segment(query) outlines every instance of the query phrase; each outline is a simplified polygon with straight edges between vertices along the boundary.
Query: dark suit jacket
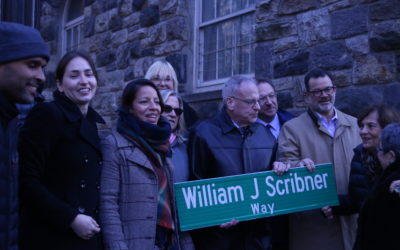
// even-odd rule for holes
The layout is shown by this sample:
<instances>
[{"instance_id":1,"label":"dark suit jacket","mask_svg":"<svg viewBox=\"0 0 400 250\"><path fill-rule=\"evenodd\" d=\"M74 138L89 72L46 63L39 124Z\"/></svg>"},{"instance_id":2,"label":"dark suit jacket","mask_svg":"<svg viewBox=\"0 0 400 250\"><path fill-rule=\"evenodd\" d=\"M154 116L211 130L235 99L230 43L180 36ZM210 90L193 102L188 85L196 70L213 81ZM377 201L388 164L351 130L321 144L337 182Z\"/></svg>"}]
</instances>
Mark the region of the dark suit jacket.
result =
<instances>
[{"instance_id":1,"label":"dark suit jacket","mask_svg":"<svg viewBox=\"0 0 400 250\"><path fill-rule=\"evenodd\" d=\"M21 210L21 249L75 249L101 249L101 238L99 233L89 241L80 238L71 230L70 225L75 217L80 213L91 216L98 222L99 187L102 159L100 148L100 141L96 123L105 121L90 107L85 118L77 106L67 98L59 93L55 93L55 101L48 103L39 104L33 108L21 130L19 145L21 174L20 178Z\"/></svg>"}]
</instances>

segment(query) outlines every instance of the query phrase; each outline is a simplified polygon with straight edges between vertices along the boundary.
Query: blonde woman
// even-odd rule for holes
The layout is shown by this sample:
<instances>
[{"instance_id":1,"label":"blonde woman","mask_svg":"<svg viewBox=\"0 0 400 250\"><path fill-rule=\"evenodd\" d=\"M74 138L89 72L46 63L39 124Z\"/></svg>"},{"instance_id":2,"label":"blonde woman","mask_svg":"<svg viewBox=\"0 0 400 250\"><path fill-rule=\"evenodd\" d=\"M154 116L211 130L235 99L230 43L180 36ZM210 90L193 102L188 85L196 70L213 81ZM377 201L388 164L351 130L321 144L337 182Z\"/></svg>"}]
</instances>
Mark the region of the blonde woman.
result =
<instances>
[{"instance_id":1,"label":"blonde woman","mask_svg":"<svg viewBox=\"0 0 400 250\"><path fill-rule=\"evenodd\" d=\"M177 95L174 91L170 90L162 90L160 92L165 105L162 115L167 118L171 126L172 132L169 139L172 151L172 160L174 168L174 181L178 182L189 181L189 165L185 134L185 123L183 118L181 117L183 113L183 102L182 98Z\"/></svg>"},{"instance_id":2,"label":"blonde woman","mask_svg":"<svg viewBox=\"0 0 400 250\"><path fill-rule=\"evenodd\" d=\"M145 74L145 78L153 82L156 86L158 90L165 90L167 89L175 91L177 94L178 86L178 82L176 73L174 69L170 63L165 60L158 60L151 65ZM185 102L183 102L183 106L184 110L183 117L188 128L190 128L194 126L198 119L196 112Z\"/></svg>"}]
</instances>

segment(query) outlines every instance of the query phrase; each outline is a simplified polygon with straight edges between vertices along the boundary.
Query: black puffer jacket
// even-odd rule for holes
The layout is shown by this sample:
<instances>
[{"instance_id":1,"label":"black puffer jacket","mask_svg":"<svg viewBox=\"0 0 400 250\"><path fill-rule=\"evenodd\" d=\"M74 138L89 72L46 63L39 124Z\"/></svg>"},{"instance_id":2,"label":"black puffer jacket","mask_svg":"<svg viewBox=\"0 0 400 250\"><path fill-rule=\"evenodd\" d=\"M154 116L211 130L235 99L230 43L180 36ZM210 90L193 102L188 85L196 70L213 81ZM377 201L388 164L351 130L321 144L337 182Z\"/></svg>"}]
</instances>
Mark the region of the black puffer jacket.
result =
<instances>
[{"instance_id":1,"label":"black puffer jacket","mask_svg":"<svg viewBox=\"0 0 400 250\"><path fill-rule=\"evenodd\" d=\"M18 112L15 106L7 100L0 93L0 176L0 249L5 250L14 250L18 249L18 199L18 175L17 152L17 143L18 129L17 118Z\"/></svg>"},{"instance_id":2,"label":"black puffer jacket","mask_svg":"<svg viewBox=\"0 0 400 250\"><path fill-rule=\"evenodd\" d=\"M365 164L362 157L368 154L361 144L354 148L354 156L351 163L351 170L349 180L349 190L348 195L340 195L339 198L340 205L332 208L335 215L340 215L358 213L360 210L362 204L365 200L373 184L374 176ZM375 156L371 156L370 164L378 166L379 165L378 161Z\"/></svg>"},{"instance_id":3,"label":"black puffer jacket","mask_svg":"<svg viewBox=\"0 0 400 250\"><path fill-rule=\"evenodd\" d=\"M364 202L359 215L357 237L354 250L374 250L378 249L393 250L398 250L400 245L400 240L398 227L400 223L400 197L395 193L389 191L390 184L395 180L400 179L400 166L398 161L385 169L381 175L377 178L366 199Z\"/></svg>"}]
</instances>

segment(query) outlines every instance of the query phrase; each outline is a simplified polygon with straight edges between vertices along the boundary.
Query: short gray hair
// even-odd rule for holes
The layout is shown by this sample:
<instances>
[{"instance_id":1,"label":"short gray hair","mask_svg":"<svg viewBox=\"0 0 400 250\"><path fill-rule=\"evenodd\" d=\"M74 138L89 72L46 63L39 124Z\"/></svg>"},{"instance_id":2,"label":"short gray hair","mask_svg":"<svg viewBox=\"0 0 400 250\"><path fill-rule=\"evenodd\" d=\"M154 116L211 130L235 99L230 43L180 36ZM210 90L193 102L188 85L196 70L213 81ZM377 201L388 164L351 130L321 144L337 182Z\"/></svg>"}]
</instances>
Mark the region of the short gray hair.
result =
<instances>
[{"instance_id":1,"label":"short gray hair","mask_svg":"<svg viewBox=\"0 0 400 250\"><path fill-rule=\"evenodd\" d=\"M256 81L253 79L249 77L241 75L233 75L226 83L225 81L224 87L222 90L222 94L223 100L226 100L228 97L235 96L242 82L247 81L254 83L256 86Z\"/></svg>"},{"instance_id":2,"label":"short gray hair","mask_svg":"<svg viewBox=\"0 0 400 250\"><path fill-rule=\"evenodd\" d=\"M400 123L391 123L384 128L381 135L381 142L382 148L384 152L387 152L391 150L395 152L396 154L396 160L399 160L400 154Z\"/></svg>"}]
</instances>

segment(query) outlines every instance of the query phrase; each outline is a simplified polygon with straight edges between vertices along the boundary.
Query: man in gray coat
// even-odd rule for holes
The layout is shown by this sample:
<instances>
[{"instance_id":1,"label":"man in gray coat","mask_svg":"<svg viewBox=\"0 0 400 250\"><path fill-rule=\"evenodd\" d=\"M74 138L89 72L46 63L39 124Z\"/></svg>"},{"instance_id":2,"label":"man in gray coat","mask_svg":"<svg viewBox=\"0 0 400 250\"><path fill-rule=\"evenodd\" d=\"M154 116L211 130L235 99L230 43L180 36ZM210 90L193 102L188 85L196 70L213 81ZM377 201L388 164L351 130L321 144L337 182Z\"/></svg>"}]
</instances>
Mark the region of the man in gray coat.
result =
<instances>
[{"instance_id":1,"label":"man in gray coat","mask_svg":"<svg viewBox=\"0 0 400 250\"><path fill-rule=\"evenodd\" d=\"M18 112L16 107L16 103L22 103L27 104L33 102L37 89L45 80L43 69L49 58L49 52L47 44L45 43L37 30L20 24L5 22L0 22L0 129L0 249L5 250L18 250L18 171L17 156Z\"/></svg>"},{"instance_id":2,"label":"man in gray coat","mask_svg":"<svg viewBox=\"0 0 400 250\"><path fill-rule=\"evenodd\" d=\"M225 83L222 93L224 107L215 118L200 123L196 128L189 144L191 168L195 179L203 179L235 175L270 170L274 164L278 169L282 163L275 162L276 145L274 136L260 124L255 122L260 109L258 89L255 80L242 76L234 76ZM252 221L240 222L233 220L218 227L211 227L193 231L193 237L197 249L269 249L269 235L266 218Z\"/></svg>"}]
</instances>

